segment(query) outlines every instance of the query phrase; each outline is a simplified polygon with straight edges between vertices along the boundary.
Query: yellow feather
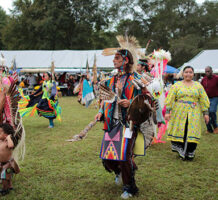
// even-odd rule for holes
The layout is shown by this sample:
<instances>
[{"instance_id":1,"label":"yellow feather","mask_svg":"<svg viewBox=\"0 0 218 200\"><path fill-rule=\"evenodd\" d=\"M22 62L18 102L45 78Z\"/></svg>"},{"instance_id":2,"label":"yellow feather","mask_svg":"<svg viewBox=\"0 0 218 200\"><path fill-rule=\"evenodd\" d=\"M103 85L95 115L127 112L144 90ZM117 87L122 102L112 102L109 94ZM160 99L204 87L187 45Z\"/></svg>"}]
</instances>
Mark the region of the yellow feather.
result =
<instances>
[{"instance_id":1,"label":"yellow feather","mask_svg":"<svg viewBox=\"0 0 218 200\"><path fill-rule=\"evenodd\" d=\"M118 50L121 48L107 48L103 50L102 55L106 56L115 55L117 51Z\"/></svg>"}]
</instances>

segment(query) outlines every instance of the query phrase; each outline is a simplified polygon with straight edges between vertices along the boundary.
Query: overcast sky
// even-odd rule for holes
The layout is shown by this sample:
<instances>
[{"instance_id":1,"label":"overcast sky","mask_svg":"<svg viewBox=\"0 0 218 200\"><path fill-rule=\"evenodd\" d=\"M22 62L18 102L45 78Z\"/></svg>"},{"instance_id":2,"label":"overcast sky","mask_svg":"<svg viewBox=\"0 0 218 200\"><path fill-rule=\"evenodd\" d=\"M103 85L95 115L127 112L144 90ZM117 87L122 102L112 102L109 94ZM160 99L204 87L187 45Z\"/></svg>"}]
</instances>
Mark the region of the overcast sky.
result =
<instances>
[{"instance_id":1,"label":"overcast sky","mask_svg":"<svg viewBox=\"0 0 218 200\"><path fill-rule=\"evenodd\" d=\"M9 13L9 9L13 8L12 7L12 2L15 0L0 0L0 5L7 13L8 15ZM206 0L195 0L198 2L196 3L201 3L205 1Z\"/></svg>"}]
</instances>

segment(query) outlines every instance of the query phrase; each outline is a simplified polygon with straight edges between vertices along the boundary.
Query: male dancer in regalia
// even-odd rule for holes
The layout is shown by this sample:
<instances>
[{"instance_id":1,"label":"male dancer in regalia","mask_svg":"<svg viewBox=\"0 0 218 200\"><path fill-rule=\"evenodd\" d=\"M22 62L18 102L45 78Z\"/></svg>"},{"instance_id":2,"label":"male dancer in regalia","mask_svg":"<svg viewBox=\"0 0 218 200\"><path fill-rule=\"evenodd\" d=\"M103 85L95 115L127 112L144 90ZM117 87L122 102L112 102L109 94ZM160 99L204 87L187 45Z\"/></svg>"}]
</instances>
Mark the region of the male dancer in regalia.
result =
<instances>
[{"instance_id":1,"label":"male dancer in regalia","mask_svg":"<svg viewBox=\"0 0 218 200\"><path fill-rule=\"evenodd\" d=\"M116 69L118 69L118 74L114 75L109 79L105 81L105 85L112 89L115 93L119 96L120 100L116 100L112 103L103 103L101 108L95 118L99 120L104 120L104 134L100 156L102 158L104 167L110 172L114 172L116 175L115 181L118 185L122 176L123 188L123 192L121 196L122 198L126 199L135 195L138 191L135 181L135 172L137 167L133 159L133 149L137 135L137 132L134 128L133 132L129 131L129 127L127 121L127 110L130 105L135 93L134 88L132 81L134 79L134 75L132 73L133 59L132 54L127 49L122 49L117 51L114 58L113 62Z\"/></svg>"}]
</instances>

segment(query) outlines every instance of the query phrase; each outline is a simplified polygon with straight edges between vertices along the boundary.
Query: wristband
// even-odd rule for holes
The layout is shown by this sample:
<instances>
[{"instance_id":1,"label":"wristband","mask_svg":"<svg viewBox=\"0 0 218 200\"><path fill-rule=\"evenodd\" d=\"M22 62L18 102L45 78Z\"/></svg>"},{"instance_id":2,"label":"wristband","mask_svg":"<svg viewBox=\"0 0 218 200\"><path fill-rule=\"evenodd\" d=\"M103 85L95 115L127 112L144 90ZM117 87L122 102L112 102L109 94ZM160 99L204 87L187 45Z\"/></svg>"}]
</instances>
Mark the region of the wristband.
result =
<instances>
[{"instance_id":1,"label":"wristband","mask_svg":"<svg viewBox=\"0 0 218 200\"><path fill-rule=\"evenodd\" d=\"M100 111L98 112L103 114L103 112L104 112L102 108L101 108L98 110Z\"/></svg>"}]
</instances>

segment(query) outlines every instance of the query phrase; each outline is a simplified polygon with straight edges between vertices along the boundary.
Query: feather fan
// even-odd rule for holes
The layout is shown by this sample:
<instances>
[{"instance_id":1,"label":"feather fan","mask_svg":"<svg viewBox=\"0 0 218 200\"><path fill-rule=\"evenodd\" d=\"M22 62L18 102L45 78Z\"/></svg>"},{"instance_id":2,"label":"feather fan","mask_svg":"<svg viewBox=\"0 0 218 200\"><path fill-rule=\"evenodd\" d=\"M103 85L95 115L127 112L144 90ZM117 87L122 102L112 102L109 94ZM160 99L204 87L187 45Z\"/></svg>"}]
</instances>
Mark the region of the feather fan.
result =
<instances>
[{"instance_id":1,"label":"feather fan","mask_svg":"<svg viewBox=\"0 0 218 200\"><path fill-rule=\"evenodd\" d=\"M99 99L105 101L103 102L112 103L115 101L116 97L118 98L116 94L108 87L102 84L100 84L100 94Z\"/></svg>"}]
</instances>

